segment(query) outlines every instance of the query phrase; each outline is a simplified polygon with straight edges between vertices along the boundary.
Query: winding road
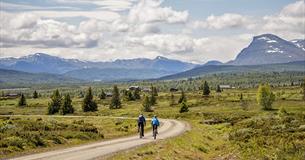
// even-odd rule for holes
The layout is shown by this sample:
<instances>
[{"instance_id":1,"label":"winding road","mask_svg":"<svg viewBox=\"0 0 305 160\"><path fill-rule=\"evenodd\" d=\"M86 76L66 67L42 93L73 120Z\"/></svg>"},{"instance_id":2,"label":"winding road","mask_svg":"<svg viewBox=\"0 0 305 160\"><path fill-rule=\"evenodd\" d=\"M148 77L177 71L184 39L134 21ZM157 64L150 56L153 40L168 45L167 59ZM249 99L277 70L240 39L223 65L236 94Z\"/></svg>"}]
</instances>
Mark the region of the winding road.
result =
<instances>
[{"instance_id":1,"label":"winding road","mask_svg":"<svg viewBox=\"0 0 305 160\"><path fill-rule=\"evenodd\" d=\"M155 141L152 136L152 132L147 132L144 138L140 139L138 135L130 136L132 137L127 137L106 141L98 142L91 144L84 145L63 149L51 151L29 155L13 158L15 160L87 160L100 158L104 158L117 152L126 150L137 147L141 145L150 143ZM180 135L190 128L187 123L176 120L168 119L160 119L162 126L158 130L159 133L157 137L157 141L161 139L164 139Z\"/></svg>"}]
</instances>

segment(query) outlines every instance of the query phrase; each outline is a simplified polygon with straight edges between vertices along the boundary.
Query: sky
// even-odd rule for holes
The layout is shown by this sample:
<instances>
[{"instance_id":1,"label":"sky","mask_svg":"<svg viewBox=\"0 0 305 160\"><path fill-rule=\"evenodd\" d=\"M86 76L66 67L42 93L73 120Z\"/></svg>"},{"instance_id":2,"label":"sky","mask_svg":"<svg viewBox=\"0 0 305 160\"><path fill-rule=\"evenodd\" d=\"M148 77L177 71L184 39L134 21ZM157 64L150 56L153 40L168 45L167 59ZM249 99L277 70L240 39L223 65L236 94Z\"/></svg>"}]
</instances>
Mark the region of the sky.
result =
<instances>
[{"instance_id":1,"label":"sky","mask_svg":"<svg viewBox=\"0 0 305 160\"><path fill-rule=\"evenodd\" d=\"M117 59L152 58L159 56L195 63L202 63L212 60L218 60L224 62L234 59L240 51L251 43L253 36L268 33L275 34L286 40L299 39L305 39L305 4L303 0L186 0L0 0L0 57L20 57L39 52L61 57L93 61L112 61Z\"/></svg>"}]
</instances>

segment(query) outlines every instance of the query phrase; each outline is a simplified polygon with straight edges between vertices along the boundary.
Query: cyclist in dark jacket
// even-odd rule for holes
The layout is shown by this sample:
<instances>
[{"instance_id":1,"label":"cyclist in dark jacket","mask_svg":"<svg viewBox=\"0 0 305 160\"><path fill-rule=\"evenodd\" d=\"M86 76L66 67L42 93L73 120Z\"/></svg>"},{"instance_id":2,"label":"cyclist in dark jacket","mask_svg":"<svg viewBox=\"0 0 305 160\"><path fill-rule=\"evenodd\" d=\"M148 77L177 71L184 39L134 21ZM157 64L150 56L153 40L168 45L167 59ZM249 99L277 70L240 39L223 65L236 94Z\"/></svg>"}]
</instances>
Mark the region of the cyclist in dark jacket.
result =
<instances>
[{"instance_id":1,"label":"cyclist in dark jacket","mask_svg":"<svg viewBox=\"0 0 305 160\"><path fill-rule=\"evenodd\" d=\"M146 121L144 116L142 115L144 114L140 114L138 118L138 133L140 130L141 129L142 136L144 137L144 126L146 125Z\"/></svg>"}]
</instances>

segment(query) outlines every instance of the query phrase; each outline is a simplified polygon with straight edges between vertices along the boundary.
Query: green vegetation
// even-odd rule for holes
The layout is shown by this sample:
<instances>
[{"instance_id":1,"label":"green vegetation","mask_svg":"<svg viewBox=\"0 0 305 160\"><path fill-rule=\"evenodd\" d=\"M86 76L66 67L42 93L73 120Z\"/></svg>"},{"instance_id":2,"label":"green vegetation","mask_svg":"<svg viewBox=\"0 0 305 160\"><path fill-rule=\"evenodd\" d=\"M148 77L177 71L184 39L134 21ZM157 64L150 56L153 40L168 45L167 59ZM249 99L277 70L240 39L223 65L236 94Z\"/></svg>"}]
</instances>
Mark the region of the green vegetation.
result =
<instances>
[{"instance_id":1,"label":"green vegetation","mask_svg":"<svg viewBox=\"0 0 305 160\"><path fill-rule=\"evenodd\" d=\"M204 81L203 90L203 95L205 96L209 96L210 92L210 89L208 84L207 81Z\"/></svg>"},{"instance_id":2,"label":"green vegetation","mask_svg":"<svg viewBox=\"0 0 305 160\"><path fill-rule=\"evenodd\" d=\"M181 95L178 101L179 104L187 101L187 99L183 90L181 91Z\"/></svg>"},{"instance_id":3,"label":"green vegetation","mask_svg":"<svg viewBox=\"0 0 305 160\"><path fill-rule=\"evenodd\" d=\"M272 103L273 103L275 99L275 95L273 94L269 85L270 84L261 84L258 89L257 98L257 102L262 106L264 110L271 110L272 108ZM242 100L242 97L241 98Z\"/></svg>"},{"instance_id":4,"label":"green vegetation","mask_svg":"<svg viewBox=\"0 0 305 160\"><path fill-rule=\"evenodd\" d=\"M187 105L185 101L184 101L181 103L181 107L179 112L182 113L190 111L189 110Z\"/></svg>"},{"instance_id":5,"label":"green vegetation","mask_svg":"<svg viewBox=\"0 0 305 160\"><path fill-rule=\"evenodd\" d=\"M51 97L51 103L49 103L48 112L49 115L51 115L59 112L60 108L62 104L62 98L60 94L58 89L56 89L53 93L53 95Z\"/></svg>"},{"instance_id":6,"label":"green vegetation","mask_svg":"<svg viewBox=\"0 0 305 160\"><path fill-rule=\"evenodd\" d=\"M26 106L26 99L24 95L25 94L21 94L18 104L18 106Z\"/></svg>"},{"instance_id":7,"label":"green vegetation","mask_svg":"<svg viewBox=\"0 0 305 160\"><path fill-rule=\"evenodd\" d=\"M110 109L117 109L121 108L121 103L119 90L117 86L115 85L113 88L113 95L111 100Z\"/></svg>"},{"instance_id":8,"label":"green vegetation","mask_svg":"<svg viewBox=\"0 0 305 160\"><path fill-rule=\"evenodd\" d=\"M69 94L65 94L63 101L63 103L60 109L60 114L64 115L66 114L70 114L74 113L74 109L72 105L72 101Z\"/></svg>"},{"instance_id":9,"label":"green vegetation","mask_svg":"<svg viewBox=\"0 0 305 160\"><path fill-rule=\"evenodd\" d=\"M33 92L33 97L34 99L38 98L38 94L36 90Z\"/></svg>"},{"instance_id":10,"label":"green vegetation","mask_svg":"<svg viewBox=\"0 0 305 160\"><path fill-rule=\"evenodd\" d=\"M153 111L152 108L152 104L148 96L145 96L143 102L142 107L143 105L143 111L146 112L152 112Z\"/></svg>"},{"instance_id":11,"label":"green vegetation","mask_svg":"<svg viewBox=\"0 0 305 160\"><path fill-rule=\"evenodd\" d=\"M20 154L40 151L44 151L45 149L63 146L78 145L76 144L86 143L99 140L110 139L121 136L133 134L137 132L137 127L135 120L121 119L106 119L99 117L63 117L41 116L18 116L14 117L4 116L0 116L0 158L8 157Z\"/></svg>"},{"instance_id":12,"label":"green vegetation","mask_svg":"<svg viewBox=\"0 0 305 160\"><path fill-rule=\"evenodd\" d=\"M191 130L180 136L150 144L127 152L116 155L109 159L215 159L304 159L305 147L304 136L305 130L304 89L303 85L304 74L282 72L284 73L271 73L253 74L247 73L239 74L235 73L211 75L199 78L176 81L159 81L155 83L143 81L139 82L120 83L114 87L110 84L92 84L90 99L94 101L99 108L96 112L84 112L82 106L89 92L82 98L88 86L68 86L58 87L58 93L52 86L33 88L21 91L3 90L2 95L9 93L18 93L22 92L27 99L27 107L16 107L19 98L0 98L0 115L7 115L0 119L0 155L5 158L13 155L26 153L34 151L56 147L62 147L94 141L133 134L137 132L135 120L106 119L101 116L137 117L147 107L149 112L144 113L146 117L151 118L154 114L161 118L171 118L185 121L190 124ZM156 88L147 93L143 91L138 92L143 101L135 100L130 101L120 96L120 89L122 95L127 88L132 85ZM59 114L65 103L73 107L74 112L67 116L42 116L51 105L59 106ZM208 84L210 93L208 97L202 96L204 80ZM178 104L178 98L182 96L182 92L169 92L169 88L177 88L183 92L183 97L182 103ZM232 85L232 88L224 89L220 92L216 92L219 84ZM108 93L112 91L112 98L106 96L100 99L100 93ZM35 99L32 96L34 90L38 91L41 96ZM63 100L59 101L60 93L64 95L69 94L70 100L64 96ZM151 105L151 97L158 98L158 103ZM118 104L119 101L120 107L116 109L109 108L112 104ZM80 129L90 127L92 128L85 131ZM85 121L79 125L77 121L81 120ZM258 85L267 82L271 85ZM38 134L41 140L34 138ZM135 98L135 90L131 95ZM21 116L6 116L8 115L25 115ZM153 90L159 91L155 94Z\"/></svg>"},{"instance_id":13,"label":"green vegetation","mask_svg":"<svg viewBox=\"0 0 305 160\"><path fill-rule=\"evenodd\" d=\"M93 99L93 96L91 87L89 87L87 92L83 101L82 108L84 112L93 112L98 110L98 107L96 103Z\"/></svg>"}]
</instances>

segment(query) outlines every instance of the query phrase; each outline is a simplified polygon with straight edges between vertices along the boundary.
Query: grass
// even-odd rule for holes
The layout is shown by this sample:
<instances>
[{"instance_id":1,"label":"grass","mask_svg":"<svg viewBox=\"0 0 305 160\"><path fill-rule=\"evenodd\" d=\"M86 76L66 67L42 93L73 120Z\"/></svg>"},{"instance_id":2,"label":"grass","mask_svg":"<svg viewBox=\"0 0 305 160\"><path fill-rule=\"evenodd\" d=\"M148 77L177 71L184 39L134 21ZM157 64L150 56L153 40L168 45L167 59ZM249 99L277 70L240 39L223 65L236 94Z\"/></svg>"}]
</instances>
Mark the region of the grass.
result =
<instances>
[{"instance_id":1,"label":"grass","mask_svg":"<svg viewBox=\"0 0 305 160\"><path fill-rule=\"evenodd\" d=\"M203 97L201 91L192 91L186 92L188 106L190 111L186 113L179 113L180 105L170 106L170 93L163 92L159 93L158 100L158 104L153 108L154 112L145 113L146 117L150 117L155 114L162 118L172 118L186 121L190 124L192 129L181 136L146 145L136 149L117 154L109 159L201 159L304 159L305 147L304 137L305 131L305 103L302 99L302 93L299 87L295 86L293 87L277 87L272 89L276 96L276 100L273 105L274 110L268 111L264 111L256 102L256 89L236 89L224 90L220 95L212 91L210 98ZM95 98L99 107L99 111L92 113L83 113L81 109L82 98L73 97L73 105L77 111L73 115L90 116L88 117L83 117L85 123L89 123L98 130L98 133L89 133L96 135L96 138L81 140L64 140L62 144L54 144L54 140L43 148L48 148L58 146L78 144L103 139L99 133L103 135L105 139L128 135L136 132L135 121L127 121L118 126L116 120L108 120L98 116L119 116L136 117L141 111L142 101L123 101L123 108L112 110L108 108L111 99L101 100ZM46 113L47 103L51 100L47 97L42 97L38 99L27 99L28 106L24 108L20 108L16 107L17 100L0 100L0 114L42 115ZM64 117L42 117L44 123L49 124L54 120L69 126L74 125L74 120L80 118ZM17 124L23 121L28 123L37 121L37 116L30 119L13 120L16 117L0 121L12 121L13 124ZM13 150L11 154L24 153L35 149L35 147L30 149L18 150ZM50 131L37 130L45 132L45 139L49 142L48 137ZM180 95L178 92L174 94L176 103ZM240 93L243 93L243 102L239 101ZM64 133L58 133L57 137L63 137ZM67 128L64 132L69 133L71 129ZM128 132L123 130L128 125ZM13 141L20 141L13 137Z\"/></svg>"},{"instance_id":2,"label":"grass","mask_svg":"<svg viewBox=\"0 0 305 160\"><path fill-rule=\"evenodd\" d=\"M135 120L129 119L115 119L100 117L62 117L40 116L0 116L0 158L4 158L22 154L25 153L36 152L45 148L51 149L62 145L69 146L81 144L96 141L109 139L134 134L137 132L137 125Z\"/></svg>"}]
</instances>

